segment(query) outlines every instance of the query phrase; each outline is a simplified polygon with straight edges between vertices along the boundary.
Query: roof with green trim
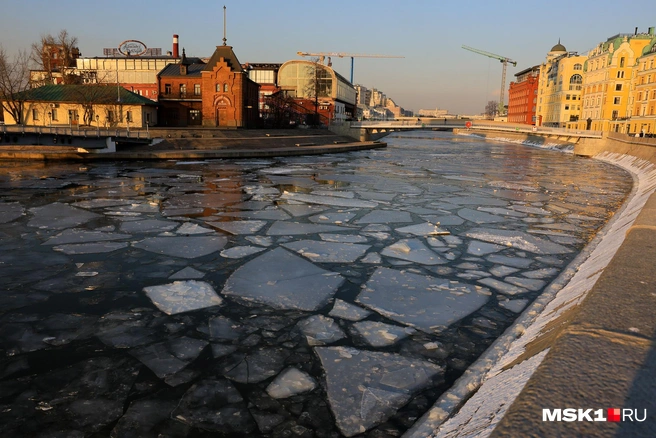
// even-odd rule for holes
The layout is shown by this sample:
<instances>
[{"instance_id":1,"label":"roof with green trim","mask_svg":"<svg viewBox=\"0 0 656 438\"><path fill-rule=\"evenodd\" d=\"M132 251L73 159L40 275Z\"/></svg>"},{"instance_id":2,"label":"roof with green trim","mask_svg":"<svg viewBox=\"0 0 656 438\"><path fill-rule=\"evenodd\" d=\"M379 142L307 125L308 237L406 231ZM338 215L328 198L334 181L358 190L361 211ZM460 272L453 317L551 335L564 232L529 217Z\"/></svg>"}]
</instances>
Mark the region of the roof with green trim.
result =
<instances>
[{"instance_id":1,"label":"roof with green trim","mask_svg":"<svg viewBox=\"0 0 656 438\"><path fill-rule=\"evenodd\" d=\"M106 104L117 104L120 96L120 103L124 105L149 105L156 106L157 102L154 101L120 87L105 85L65 85L47 85L40 87L23 91L14 95L14 98L19 101L31 101L61 103L83 103Z\"/></svg>"}]
</instances>

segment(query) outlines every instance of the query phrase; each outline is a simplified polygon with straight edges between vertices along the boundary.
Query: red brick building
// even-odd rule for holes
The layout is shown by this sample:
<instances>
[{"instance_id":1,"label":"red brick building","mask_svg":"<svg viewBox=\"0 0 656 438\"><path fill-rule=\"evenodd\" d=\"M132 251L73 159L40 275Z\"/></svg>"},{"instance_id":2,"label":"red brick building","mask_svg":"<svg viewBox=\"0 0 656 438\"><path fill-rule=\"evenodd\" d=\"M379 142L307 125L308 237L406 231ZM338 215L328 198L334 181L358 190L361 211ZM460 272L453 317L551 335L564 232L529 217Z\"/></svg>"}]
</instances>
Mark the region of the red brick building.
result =
<instances>
[{"instance_id":1,"label":"red brick building","mask_svg":"<svg viewBox=\"0 0 656 438\"><path fill-rule=\"evenodd\" d=\"M516 81L510 83L508 107L508 122L513 123L519 123L532 125L536 125L536 114L538 87L540 66L534 66L515 74Z\"/></svg>"},{"instance_id":2,"label":"red brick building","mask_svg":"<svg viewBox=\"0 0 656 438\"><path fill-rule=\"evenodd\" d=\"M217 47L214 53L207 63L188 61L183 49L182 59L179 64L170 64L157 75L160 110L159 116L160 126L175 126L180 127L189 126L224 127L234 128L243 127L255 127L258 122L258 84L249 79L247 71L243 69L231 47L225 45Z\"/></svg>"}]
</instances>

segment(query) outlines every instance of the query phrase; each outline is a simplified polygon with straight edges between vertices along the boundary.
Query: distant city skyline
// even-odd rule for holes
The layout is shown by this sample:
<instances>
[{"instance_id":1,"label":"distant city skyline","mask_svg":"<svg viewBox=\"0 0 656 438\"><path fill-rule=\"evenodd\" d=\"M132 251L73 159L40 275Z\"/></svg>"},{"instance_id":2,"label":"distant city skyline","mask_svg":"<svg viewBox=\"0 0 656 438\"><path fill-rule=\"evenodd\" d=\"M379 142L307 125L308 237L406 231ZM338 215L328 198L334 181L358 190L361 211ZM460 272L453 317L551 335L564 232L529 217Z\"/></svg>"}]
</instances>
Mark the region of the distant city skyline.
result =
<instances>
[{"instance_id":1,"label":"distant city skyline","mask_svg":"<svg viewBox=\"0 0 656 438\"><path fill-rule=\"evenodd\" d=\"M55 4L41 0L4 3L0 26L0 43L10 55L26 50L44 34L56 34L63 28L78 39L78 45L84 57L103 57L103 48L111 48L128 39L138 40L165 53L171 49L173 33L180 35L180 49L185 48L187 56L209 57L223 38L223 5L227 7L227 44L232 46L241 63L285 62L291 59L302 59L295 52L338 52L403 56L405 58L354 58L354 83L381 90L398 105L408 110L439 108L448 110L450 114L475 114L483 112L488 100L498 101L502 66L498 61L461 49L462 44L517 60L517 67L507 66L506 91L515 73L544 62L547 53L559 40L568 50L583 54L607 38L620 33L646 32L648 27L656 26L656 15L651 1L634 0L619 9L617 3L605 0L574 2L555 1L543 4L519 5L515 2L489 2L476 0L448 3L413 0L402 3L387 0L354 2L335 0L329 4L300 1L272 2L266 0L181 3L168 0L131 2L119 0L109 3L61 0ZM333 68L344 77L350 78L351 58L332 58Z\"/></svg>"}]
</instances>

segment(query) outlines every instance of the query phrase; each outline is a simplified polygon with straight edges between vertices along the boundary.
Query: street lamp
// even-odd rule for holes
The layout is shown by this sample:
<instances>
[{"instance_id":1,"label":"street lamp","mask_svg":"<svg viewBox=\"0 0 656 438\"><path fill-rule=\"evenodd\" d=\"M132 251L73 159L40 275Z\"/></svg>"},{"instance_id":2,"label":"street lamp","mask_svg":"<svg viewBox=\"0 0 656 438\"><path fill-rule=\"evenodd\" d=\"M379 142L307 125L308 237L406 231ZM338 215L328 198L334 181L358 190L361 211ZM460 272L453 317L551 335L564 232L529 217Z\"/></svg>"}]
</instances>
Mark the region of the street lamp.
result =
<instances>
[{"instance_id":1,"label":"street lamp","mask_svg":"<svg viewBox=\"0 0 656 438\"><path fill-rule=\"evenodd\" d=\"M147 119L146 124L147 132L147 136L148 140L150 138L149 135L149 122Z\"/></svg>"},{"instance_id":2,"label":"street lamp","mask_svg":"<svg viewBox=\"0 0 656 438\"><path fill-rule=\"evenodd\" d=\"M126 112L126 116L127 130L127 135L129 138L130 130L130 124L129 126L130 120L129 116L129 112L130 111Z\"/></svg>"},{"instance_id":3,"label":"street lamp","mask_svg":"<svg viewBox=\"0 0 656 438\"><path fill-rule=\"evenodd\" d=\"M97 113L95 117L96 118L97 128L97 135L99 138L99 116Z\"/></svg>"}]
</instances>

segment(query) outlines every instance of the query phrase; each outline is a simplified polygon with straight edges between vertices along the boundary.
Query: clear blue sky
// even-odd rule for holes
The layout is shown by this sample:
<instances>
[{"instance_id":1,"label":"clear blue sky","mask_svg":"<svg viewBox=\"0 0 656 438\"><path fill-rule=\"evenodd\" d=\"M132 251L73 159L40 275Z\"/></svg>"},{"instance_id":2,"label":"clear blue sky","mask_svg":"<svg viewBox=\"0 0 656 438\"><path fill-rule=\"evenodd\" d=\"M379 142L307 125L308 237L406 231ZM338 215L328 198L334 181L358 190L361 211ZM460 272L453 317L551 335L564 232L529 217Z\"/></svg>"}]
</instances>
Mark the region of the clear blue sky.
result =
<instances>
[{"instance_id":1,"label":"clear blue sky","mask_svg":"<svg viewBox=\"0 0 656 438\"><path fill-rule=\"evenodd\" d=\"M630 0L624 3L605 0L529 2L489 0L466 0L450 2L435 0L331 0L321 2L309 0L228 0L224 1L116 0L107 2L72 0L2 0L0 11L0 42L9 53L28 48L43 34L55 34L64 29L77 38L83 56L102 56L102 48L116 46L125 39L138 39L148 46L170 51L172 34L179 34L181 47L191 56L210 56L223 37L223 5L227 7L227 38L241 62L282 62L298 58L296 51L395 55L406 57L402 59L355 58L354 82L381 90L403 107L412 110L440 108L455 114L481 113L488 100L498 100L502 67L498 61L461 49L462 44L517 60L517 67L508 66L506 88L517 72L543 62L549 49L560 40L568 50L583 53L615 34L633 32L636 26L641 33L656 25L656 7L653 0ZM350 78L350 59L333 59L333 67L345 77Z\"/></svg>"}]
</instances>

